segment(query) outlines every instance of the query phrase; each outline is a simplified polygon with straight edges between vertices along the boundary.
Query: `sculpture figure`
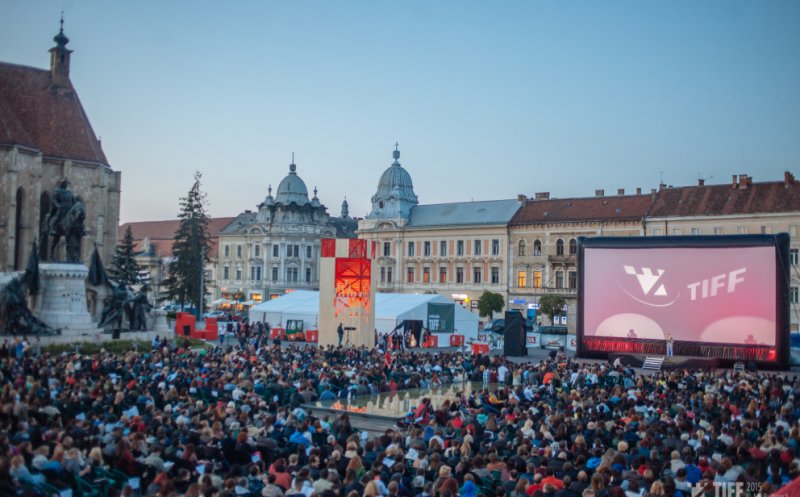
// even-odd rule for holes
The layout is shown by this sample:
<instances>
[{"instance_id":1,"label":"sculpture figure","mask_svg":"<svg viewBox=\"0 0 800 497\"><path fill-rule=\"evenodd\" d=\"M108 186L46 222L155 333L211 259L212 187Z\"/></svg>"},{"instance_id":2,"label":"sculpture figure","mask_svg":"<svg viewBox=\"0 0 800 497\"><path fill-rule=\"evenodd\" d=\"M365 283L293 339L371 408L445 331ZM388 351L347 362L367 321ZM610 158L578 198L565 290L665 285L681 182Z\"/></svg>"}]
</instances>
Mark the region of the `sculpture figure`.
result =
<instances>
[{"instance_id":1,"label":"sculpture figure","mask_svg":"<svg viewBox=\"0 0 800 497\"><path fill-rule=\"evenodd\" d=\"M152 306L148 303L147 293L149 288L146 284L141 287L139 292L134 295L130 303L130 331L147 331L147 321L146 316Z\"/></svg>"},{"instance_id":2,"label":"sculpture figure","mask_svg":"<svg viewBox=\"0 0 800 497\"><path fill-rule=\"evenodd\" d=\"M3 333L16 335L35 334L58 334L59 330L53 329L33 315L26 302L24 277L15 277L0 289L0 320L3 326Z\"/></svg>"},{"instance_id":3,"label":"sculpture figure","mask_svg":"<svg viewBox=\"0 0 800 497\"><path fill-rule=\"evenodd\" d=\"M52 238L50 246L50 255L54 254L57 245L61 238L65 237L66 249L66 262L79 264L81 251L81 238L86 234L84 226L86 215L86 210L81 198L69 190L69 181L65 179L60 184L53 192L51 199L51 204L47 219L48 233Z\"/></svg>"}]
</instances>

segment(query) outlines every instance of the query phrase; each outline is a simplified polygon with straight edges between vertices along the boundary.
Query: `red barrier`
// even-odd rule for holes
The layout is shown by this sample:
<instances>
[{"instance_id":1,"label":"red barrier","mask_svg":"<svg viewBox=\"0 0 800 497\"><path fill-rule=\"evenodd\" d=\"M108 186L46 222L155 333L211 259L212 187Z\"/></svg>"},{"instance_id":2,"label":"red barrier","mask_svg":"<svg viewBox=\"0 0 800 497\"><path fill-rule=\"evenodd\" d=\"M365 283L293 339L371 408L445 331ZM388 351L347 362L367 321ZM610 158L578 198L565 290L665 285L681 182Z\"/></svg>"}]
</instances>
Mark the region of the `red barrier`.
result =
<instances>
[{"instance_id":1,"label":"red barrier","mask_svg":"<svg viewBox=\"0 0 800 497\"><path fill-rule=\"evenodd\" d=\"M472 349L473 355L484 354L488 354L489 352L489 344L483 343L473 343L472 345Z\"/></svg>"},{"instance_id":2,"label":"red barrier","mask_svg":"<svg viewBox=\"0 0 800 497\"><path fill-rule=\"evenodd\" d=\"M306 341L309 342L318 342L318 330L306 330L305 333Z\"/></svg>"},{"instance_id":3,"label":"red barrier","mask_svg":"<svg viewBox=\"0 0 800 497\"><path fill-rule=\"evenodd\" d=\"M272 328L270 332L270 338L273 339L284 339L286 338L286 334L284 329L282 328Z\"/></svg>"},{"instance_id":4,"label":"red barrier","mask_svg":"<svg viewBox=\"0 0 800 497\"><path fill-rule=\"evenodd\" d=\"M182 312L178 312L180 313L176 313L175 330L175 334L179 336L186 337L186 332L185 327L187 326L190 328L188 329L189 333L188 336L192 337L195 333L196 323L196 318L193 314Z\"/></svg>"},{"instance_id":5,"label":"red barrier","mask_svg":"<svg viewBox=\"0 0 800 497\"><path fill-rule=\"evenodd\" d=\"M430 335L425 341L423 345L424 348L437 348L438 346L438 336L434 335Z\"/></svg>"},{"instance_id":6,"label":"red barrier","mask_svg":"<svg viewBox=\"0 0 800 497\"><path fill-rule=\"evenodd\" d=\"M454 334L450 335L450 346L453 347L459 347L464 345L464 335L461 335Z\"/></svg>"}]
</instances>

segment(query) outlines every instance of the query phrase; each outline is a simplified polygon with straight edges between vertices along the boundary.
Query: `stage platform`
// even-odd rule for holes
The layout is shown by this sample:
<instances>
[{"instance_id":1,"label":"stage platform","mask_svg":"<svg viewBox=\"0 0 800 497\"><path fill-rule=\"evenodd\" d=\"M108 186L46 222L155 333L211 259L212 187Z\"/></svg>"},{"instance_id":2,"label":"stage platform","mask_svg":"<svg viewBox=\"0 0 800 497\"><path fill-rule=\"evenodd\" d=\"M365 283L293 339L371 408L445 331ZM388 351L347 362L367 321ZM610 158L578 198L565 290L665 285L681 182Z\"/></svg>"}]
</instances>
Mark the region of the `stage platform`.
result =
<instances>
[{"instance_id":1,"label":"stage platform","mask_svg":"<svg viewBox=\"0 0 800 497\"><path fill-rule=\"evenodd\" d=\"M666 370L671 369L715 369L719 367L719 361L715 358L708 358L688 356L665 356L653 354L649 355L643 354L622 353L618 354L613 353L608 356L609 362L614 363L618 358L624 366L636 368L641 368L648 357L659 357L664 359L660 369Z\"/></svg>"}]
</instances>

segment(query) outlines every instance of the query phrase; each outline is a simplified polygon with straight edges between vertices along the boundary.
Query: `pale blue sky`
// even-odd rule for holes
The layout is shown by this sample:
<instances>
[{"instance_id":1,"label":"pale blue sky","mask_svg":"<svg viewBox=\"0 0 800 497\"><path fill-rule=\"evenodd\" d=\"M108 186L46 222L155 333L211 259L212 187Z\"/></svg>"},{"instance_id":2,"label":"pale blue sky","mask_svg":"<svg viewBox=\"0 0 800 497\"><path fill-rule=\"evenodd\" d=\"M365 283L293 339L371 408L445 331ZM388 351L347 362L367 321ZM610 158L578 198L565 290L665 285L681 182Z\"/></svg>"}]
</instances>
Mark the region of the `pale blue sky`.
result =
<instances>
[{"instance_id":1,"label":"pale blue sky","mask_svg":"<svg viewBox=\"0 0 800 497\"><path fill-rule=\"evenodd\" d=\"M421 203L508 198L547 190L556 197L591 196L598 187L610 191L656 188L662 170L665 184L695 184L699 174L714 183L729 182L732 174L749 172L756 181L780 179L787 168L800 177L800 2L796 1L469 1L202 1L1 0L0 60L45 68L62 8L73 54L71 76L112 167L123 172L122 222L175 218L179 198L190 189L194 169L203 172L211 216L226 216L254 208L285 174L294 151L299 174L335 216L345 195L355 216L366 215L381 172L390 164L396 139Z\"/></svg>"}]
</instances>

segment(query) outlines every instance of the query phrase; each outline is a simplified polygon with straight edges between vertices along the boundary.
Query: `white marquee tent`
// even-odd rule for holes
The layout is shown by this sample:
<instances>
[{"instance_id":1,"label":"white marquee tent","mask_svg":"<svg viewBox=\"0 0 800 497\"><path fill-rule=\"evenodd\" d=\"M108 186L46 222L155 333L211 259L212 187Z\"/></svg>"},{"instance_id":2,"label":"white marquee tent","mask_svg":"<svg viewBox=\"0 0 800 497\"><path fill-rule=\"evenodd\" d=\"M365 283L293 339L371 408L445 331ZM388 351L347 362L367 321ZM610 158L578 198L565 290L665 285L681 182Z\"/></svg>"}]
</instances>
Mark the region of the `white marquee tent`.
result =
<instances>
[{"instance_id":1,"label":"white marquee tent","mask_svg":"<svg viewBox=\"0 0 800 497\"><path fill-rule=\"evenodd\" d=\"M478 331L478 317L446 297L436 294L420 294L376 293L375 326L379 333L387 333L406 320L417 320L427 323L428 303L454 304L454 327L457 334L464 335L467 339L471 338L476 339ZM259 304L250 308L249 317L251 323L258 321L267 322L274 327L286 327L287 320L303 320L305 329L317 329L319 310L319 291L294 291L273 300ZM439 344L447 344L449 340L440 334Z\"/></svg>"}]
</instances>

